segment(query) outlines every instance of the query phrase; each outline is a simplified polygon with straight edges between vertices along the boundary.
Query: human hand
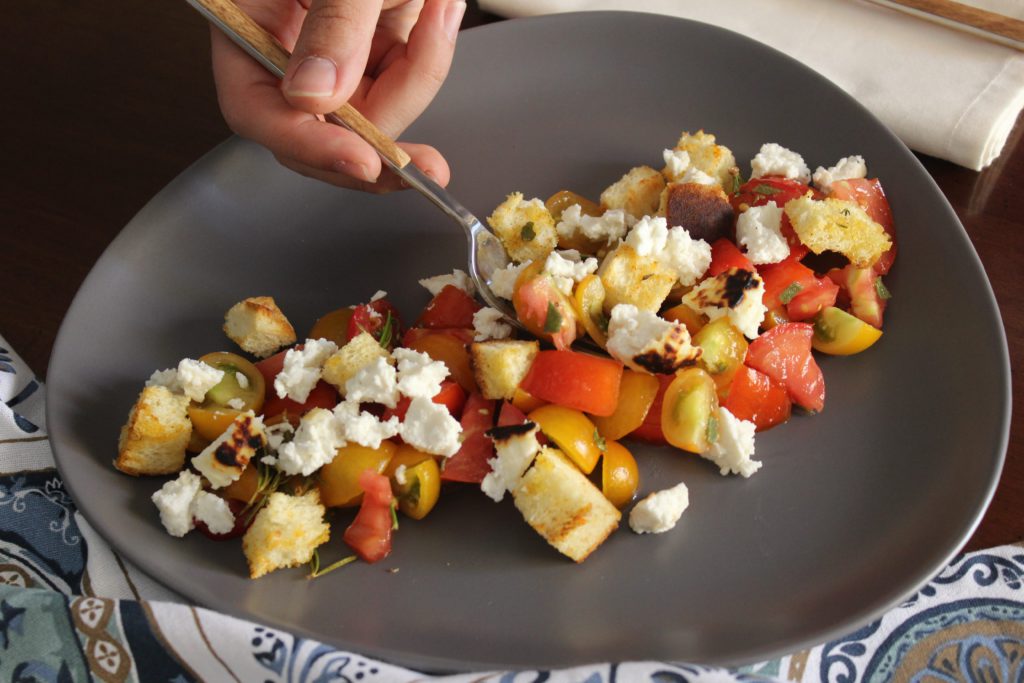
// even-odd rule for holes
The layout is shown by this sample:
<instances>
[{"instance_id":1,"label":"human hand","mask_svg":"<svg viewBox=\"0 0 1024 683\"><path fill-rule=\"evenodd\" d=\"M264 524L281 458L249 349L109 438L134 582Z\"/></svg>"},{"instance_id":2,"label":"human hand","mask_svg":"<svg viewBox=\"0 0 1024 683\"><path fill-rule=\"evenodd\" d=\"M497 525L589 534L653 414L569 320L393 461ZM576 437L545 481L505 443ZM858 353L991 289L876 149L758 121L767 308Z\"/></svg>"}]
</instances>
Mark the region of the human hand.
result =
<instances>
[{"instance_id":1,"label":"human hand","mask_svg":"<svg viewBox=\"0 0 1024 683\"><path fill-rule=\"evenodd\" d=\"M403 187L399 178L383 167L375 150L354 133L319 118L349 102L386 135L395 139L430 103L446 77L454 51L457 33L466 5L462 0L236 0L237 5L293 53L282 82L274 77L215 28L212 32L212 61L220 108L231 130L268 148L281 164L302 174L340 186L375 192L386 192ZM450 178L449 167L438 151L424 144L400 143L416 165L443 186Z\"/></svg>"}]
</instances>

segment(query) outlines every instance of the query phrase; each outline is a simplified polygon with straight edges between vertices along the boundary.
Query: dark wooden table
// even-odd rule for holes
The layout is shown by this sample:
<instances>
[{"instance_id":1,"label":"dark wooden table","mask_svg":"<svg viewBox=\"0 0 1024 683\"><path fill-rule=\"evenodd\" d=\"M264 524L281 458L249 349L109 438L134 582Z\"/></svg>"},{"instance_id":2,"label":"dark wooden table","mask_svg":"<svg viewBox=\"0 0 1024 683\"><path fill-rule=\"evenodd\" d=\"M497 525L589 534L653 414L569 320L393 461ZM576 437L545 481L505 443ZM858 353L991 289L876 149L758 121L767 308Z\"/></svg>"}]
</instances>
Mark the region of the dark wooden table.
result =
<instances>
[{"instance_id":1,"label":"dark wooden table","mask_svg":"<svg viewBox=\"0 0 1024 683\"><path fill-rule=\"evenodd\" d=\"M0 45L7 72L2 115L4 175L0 190L0 254L0 332L36 372L44 376L58 327L79 285L106 246L145 203L182 170L230 134L219 114L210 73L206 24L185 2L143 2L124 0L82 3L35 0L8 4L4 11L8 37ZM1024 364L1024 201L1024 125L1020 121L1004 154L993 166L979 174L933 158L920 158L955 208L984 263L1001 308L1014 368ZM1019 378L1013 384L1014 414L1006 465L996 497L967 549L977 549L1022 540L1024 529L1024 383ZM464 26L496 20L471 5ZM948 324L957 325L957 311L950 310Z\"/></svg>"}]
</instances>

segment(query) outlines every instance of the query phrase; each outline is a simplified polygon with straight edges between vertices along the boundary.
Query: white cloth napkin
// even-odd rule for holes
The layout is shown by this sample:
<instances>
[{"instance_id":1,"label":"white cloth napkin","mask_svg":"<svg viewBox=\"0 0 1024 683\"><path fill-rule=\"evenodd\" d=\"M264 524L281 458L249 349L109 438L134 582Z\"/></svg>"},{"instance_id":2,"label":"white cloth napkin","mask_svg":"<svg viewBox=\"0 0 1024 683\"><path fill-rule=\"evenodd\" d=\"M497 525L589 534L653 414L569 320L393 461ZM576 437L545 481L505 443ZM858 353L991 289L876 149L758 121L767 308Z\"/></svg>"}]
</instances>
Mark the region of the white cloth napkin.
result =
<instances>
[{"instance_id":1,"label":"white cloth napkin","mask_svg":"<svg viewBox=\"0 0 1024 683\"><path fill-rule=\"evenodd\" d=\"M998 158L1024 104L1024 53L964 33L861 0L732 0L725 2L706 0L479 0L483 10L510 17L583 10L627 10L659 13L692 19L730 29L785 52L823 74L866 106L912 149L980 171ZM1024 19L1024 3L1019 0L975 0L968 4Z\"/></svg>"}]
</instances>

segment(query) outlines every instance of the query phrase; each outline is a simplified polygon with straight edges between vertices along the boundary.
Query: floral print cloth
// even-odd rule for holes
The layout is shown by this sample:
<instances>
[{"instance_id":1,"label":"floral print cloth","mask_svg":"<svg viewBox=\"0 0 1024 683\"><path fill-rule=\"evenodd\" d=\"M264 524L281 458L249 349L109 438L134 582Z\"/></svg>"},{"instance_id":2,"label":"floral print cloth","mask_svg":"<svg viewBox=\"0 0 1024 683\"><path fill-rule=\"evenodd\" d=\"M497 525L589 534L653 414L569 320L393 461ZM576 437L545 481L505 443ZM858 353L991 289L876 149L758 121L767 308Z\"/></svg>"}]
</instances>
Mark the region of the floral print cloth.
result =
<instances>
[{"instance_id":1,"label":"floral print cloth","mask_svg":"<svg viewBox=\"0 0 1024 683\"><path fill-rule=\"evenodd\" d=\"M24 682L127 681L182 683L190 681L347 682L435 680L440 681L757 681L1017 681L1024 680L1024 548L1005 546L959 557L914 596L869 625L841 638L779 659L736 670L663 662L601 663L556 671L502 672L433 676L388 664L271 628L192 606L123 560L94 532L70 499L54 466L46 435L43 387L0 336L0 680Z\"/></svg>"}]
</instances>

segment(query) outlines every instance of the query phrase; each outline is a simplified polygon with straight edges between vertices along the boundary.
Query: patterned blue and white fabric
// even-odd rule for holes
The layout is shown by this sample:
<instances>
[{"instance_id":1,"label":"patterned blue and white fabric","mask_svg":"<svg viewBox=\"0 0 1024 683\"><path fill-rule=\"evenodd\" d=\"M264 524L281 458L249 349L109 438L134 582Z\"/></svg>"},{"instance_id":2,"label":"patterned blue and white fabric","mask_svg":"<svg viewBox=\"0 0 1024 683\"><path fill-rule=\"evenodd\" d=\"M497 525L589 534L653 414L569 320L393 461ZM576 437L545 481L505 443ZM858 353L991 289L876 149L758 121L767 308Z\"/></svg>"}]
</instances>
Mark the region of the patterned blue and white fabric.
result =
<instances>
[{"instance_id":1,"label":"patterned blue and white fabric","mask_svg":"<svg viewBox=\"0 0 1024 683\"><path fill-rule=\"evenodd\" d=\"M601 663L557 671L490 672L434 678L274 629L189 605L115 554L77 511L52 463L43 411L43 387L0 336L0 680L21 682L128 681L182 683L194 681L344 682L395 681L589 681L646 680L662 682L789 681L1024 681L1024 548L1010 545L960 557L912 598L873 623L845 637L775 660L733 671L678 663L650 662Z\"/></svg>"}]
</instances>

